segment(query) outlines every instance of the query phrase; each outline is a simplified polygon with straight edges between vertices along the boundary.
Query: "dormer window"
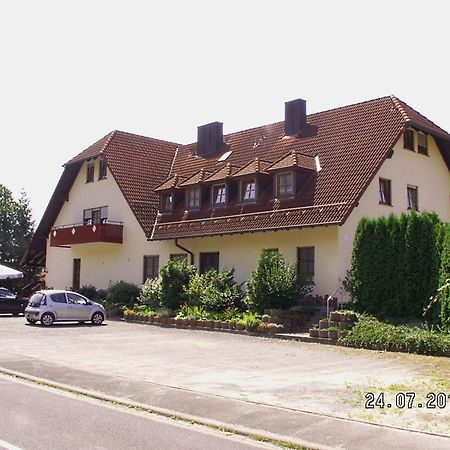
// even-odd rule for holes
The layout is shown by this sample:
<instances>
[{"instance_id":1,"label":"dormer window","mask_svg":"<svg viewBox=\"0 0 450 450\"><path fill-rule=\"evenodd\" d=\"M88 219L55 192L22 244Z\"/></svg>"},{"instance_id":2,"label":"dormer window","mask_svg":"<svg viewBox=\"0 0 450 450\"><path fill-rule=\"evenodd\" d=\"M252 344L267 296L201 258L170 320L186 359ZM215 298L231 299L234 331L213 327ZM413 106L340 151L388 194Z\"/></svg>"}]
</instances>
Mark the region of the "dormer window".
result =
<instances>
[{"instance_id":1,"label":"dormer window","mask_svg":"<svg viewBox=\"0 0 450 450\"><path fill-rule=\"evenodd\" d=\"M406 150L407 149L414 151L414 131L410 129L407 130L406 129L403 135L403 146Z\"/></svg>"},{"instance_id":2,"label":"dormer window","mask_svg":"<svg viewBox=\"0 0 450 450\"><path fill-rule=\"evenodd\" d=\"M241 201L255 201L256 199L256 179L253 178L248 180L242 181L241 188Z\"/></svg>"},{"instance_id":3,"label":"dormer window","mask_svg":"<svg viewBox=\"0 0 450 450\"><path fill-rule=\"evenodd\" d=\"M226 186L225 184L221 184L219 185L214 185L212 189L212 194L213 192L212 199L213 205L224 205L226 202Z\"/></svg>"},{"instance_id":4,"label":"dormer window","mask_svg":"<svg viewBox=\"0 0 450 450\"><path fill-rule=\"evenodd\" d=\"M173 205L173 197L171 193L164 193L166 194L162 194L161 201L161 206L162 212L168 212L172 211Z\"/></svg>"},{"instance_id":5,"label":"dormer window","mask_svg":"<svg viewBox=\"0 0 450 450\"><path fill-rule=\"evenodd\" d=\"M426 155L428 155L427 136L427 135L423 133L419 133L418 136L418 153Z\"/></svg>"},{"instance_id":6,"label":"dormer window","mask_svg":"<svg viewBox=\"0 0 450 450\"><path fill-rule=\"evenodd\" d=\"M107 168L106 159L101 158L99 164L99 174L98 178L99 180L106 179L107 175Z\"/></svg>"},{"instance_id":7,"label":"dormer window","mask_svg":"<svg viewBox=\"0 0 450 450\"><path fill-rule=\"evenodd\" d=\"M198 209L200 206L200 189L197 185L196 187L192 187L188 188L187 193L187 205L188 209Z\"/></svg>"},{"instance_id":8,"label":"dormer window","mask_svg":"<svg viewBox=\"0 0 450 450\"><path fill-rule=\"evenodd\" d=\"M94 168L95 170L94 162L88 162L87 165L86 179L86 183L93 182L94 180Z\"/></svg>"},{"instance_id":9,"label":"dormer window","mask_svg":"<svg viewBox=\"0 0 450 450\"><path fill-rule=\"evenodd\" d=\"M288 172L286 173L281 173L276 175L276 197L279 198L285 197L289 197L293 196L294 191L293 186L293 172Z\"/></svg>"}]
</instances>

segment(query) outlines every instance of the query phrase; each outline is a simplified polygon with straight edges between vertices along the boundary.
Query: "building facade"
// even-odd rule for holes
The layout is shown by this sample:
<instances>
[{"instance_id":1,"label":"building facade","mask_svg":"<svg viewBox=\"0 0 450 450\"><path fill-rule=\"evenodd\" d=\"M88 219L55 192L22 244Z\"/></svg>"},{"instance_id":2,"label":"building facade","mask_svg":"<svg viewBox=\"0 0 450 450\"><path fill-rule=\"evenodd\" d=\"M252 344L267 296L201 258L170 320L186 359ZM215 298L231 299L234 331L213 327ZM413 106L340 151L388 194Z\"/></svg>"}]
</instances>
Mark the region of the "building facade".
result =
<instances>
[{"instance_id":1,"label":"building facade","mask_svg":"<svg viewBox=\"0 0 450 450\"><path fill-rule=\"evenodd\" d=\"M350 267L353 238L358 223L362 216L374 217L416 209L436 212L443 221L450 219L450 135L396 97L383 98L309 115L304 100L286 102L285 121L223 136L221 123L217 122L199 127L197 143L181 145L115 131L66 163L64 172L40 224L25 259L29 263L46 260L47 287L68 288L91 284L99 288L106 288L113 282L122 280L140 284L147 278L157 276L160 267L173 257L183 257L197 266L199 270L234 268L236 280L241 284L247 280L263 248L277 248L313 285L315 295L333 294L342 284Z\"/></svg>"}]
</instances>

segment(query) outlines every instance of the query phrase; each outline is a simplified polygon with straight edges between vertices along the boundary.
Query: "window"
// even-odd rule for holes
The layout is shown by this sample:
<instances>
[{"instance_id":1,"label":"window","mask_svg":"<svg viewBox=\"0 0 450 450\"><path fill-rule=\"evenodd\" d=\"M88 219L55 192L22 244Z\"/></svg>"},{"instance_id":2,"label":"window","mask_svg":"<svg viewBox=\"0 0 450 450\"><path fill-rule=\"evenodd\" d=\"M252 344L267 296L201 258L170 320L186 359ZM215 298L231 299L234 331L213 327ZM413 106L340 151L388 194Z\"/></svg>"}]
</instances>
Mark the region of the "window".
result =
<instances>
[{"instance_id":1,"label":"window","mask_svg":"<svg viewBox=\"0 0 450 450\"><path fill-rule=\"evenodd\" d=\"M171 193L164 193L166 194L162 194L161 207L162 211L164 212L168 212L172 210L173 206L173 198Z\"/></svg>"},{"instance_id":2,"label":"window","mask_svg":"<svg viewBox=\"0 0 450 450\"><path fill-rule=\"evenodd\" d=\"M93 182L94 180L94 171L95 169L94 162L89 162L87 165L86 182Z\"/></svg>"},{"instance_id":3,"label":"window","mask_svg":"<svg viewBox=\"0 0 450 450\"><path fill-rule=\"evenodd\" d=\"M299 277L307 282L313 283L315 273L314 269L315 263L314 264L315 256L315 251L314 247L298 247L297 252L297 273Z\"/></svg>"},{"instance_id":4,"label":"window","mask_svg":"<svg viewBox=\"0 0 450 450\"><path fill-rule=\"evenodd\" d=\"M187 203L188 209L195 209L200 207L200 188L198 187L193 187L188 189L187 194Z\"/></svg>"},{"instance_id":5,"label":"window","mask_svg":"<svg viewBox=\"0 0 450 450\"><path fill-rule=\"evenodd\" d=\"M103 223L107 223L108 209L107 205L102 207L92 208L84 210L83 215L83 224L86 225L96 224Z\"/></svg>"},{"instance_id":6,"label":"window","mask_svg":"<svg viewBox=\"0 0 450 450\"><path fill-rule=\"evenodd\" d=\"M217 185L213 186L213 193L212 198L214 206L215 205L222 205L226 203L226 186L227 185L223 184L221 185Z\"/></svg>"},{"instance_id":7,"label":"window","mask_svg":"<svg viewBox=\"0 0 450 450\"><path fill-rule=\"evenodd\" d=\"M256 179L251 179L253 180L243 181L241 185L241 201L252 201L256 200Z\"/></svg>"},{"instance_id":8,"label":"window","mask_svg":"<svg viewBox=\"0 0 450 450\"><path fill-rule=\"evenodd\" d=\"M147 279L153 279L158 277L159 275L159 255L145 255L144 258L143 279L144 283Z\"/></svg>"},{"instance_id":9,"label":"window","mask_svg":"<svg viewBox=\"0 0 450 450\"><path fill-rule=\"evenodd\" d=\"M107 175L107 168L106 159L102 158L99 163L99 180L106 179Z\"/></svg>"},{"instance_id":10,"label":"window","mask_svg":"<svg viewBox=\"0 0 450 450\"><path fill-rule=\"evenodd\" d=\"M412 130L405 130L404 134L403 135L403 146L406 150L407 149L414 151L414 131Z\"/></svg>"},{"instance_id":11,"label":"window","mask_svg":"<svg viewBox=\"0 0 450 450\"><path fill-rule=\"evenodd\" d=\"M410 209L418 210L418 190L416 186L407 186L407 208Z\"/></svg>"},{"instance_id":12,"label":"window","mask_svg":"<svg viewBox=\"0 0 450 450\"><path fill-rule=\"evenodd\" d=\"M60 303L67 303L65 294L63 293L54 293L56 294L51 294L50 297L53 302Z\"/></svg>"},{"instance_id":13,"label":"window","mask_svg":"<svg viewBox=\"0 0 450 450\"><path fill-rule=\"evenodd\" d=\"M207 272L208 270L213 269L217 271L219 271L219 252L209 252L205 253L200 253L200 273L202 274Z\"/></svg>"},{"instance_id":14,"label":"window","mask_svg":"<svg viewBox=\"0 0 450 450\"><path fill-rule=\"evenodd\" d=\"M391 205L391 180L384 179L380 178L379 181L379 203L382 204Z\"/></svg>"},{"instance_id":15,"label":"window","mask_svg":"<svg viewBox=\"0 0 450 450\"><path fill-rule=\"evenodd\" d=\"M276 176L276 197L288 197L293 195L293 173L283 173Z\"/></svg>"},{"instance_id":16,"label":"window","mask_svg":"<svg viewBox=\"0 0 450 450\"><path fill-rule=\"evenodd\" d=\"M176 260L181 261L187 263L187 254L183 253L179 253L175 254L170 254L169 260Z\"/></svg>"},{"instance_id":17,"label":"window","mask_svg":"<svg viewBox=\"0 0 450 450\"><path fill-rule=\"evenodd\" d=\"M426 155L428 155L427 136L427 135L423 133L419 133L418 136L418 153Z\"/></svg>"},{"instance_id":18,"label":"window","mask_svg":"<svg viewBox=\"0 0 450 450\"><path fill-rule=\"evenodd\" d=\"M73 260L73 269L72 286L72 290L77 290L80 288L80 284L81 264L81 259L77 258Z\"/></svg>"},{"instance_id":19,"label":"window","mask_svg":"<svg viewBox=\"0 0 450 450\"><path fill-rule=\"evenodd\" d=\"M69 304L88 305L88 304L87 300L83 297L77 294L73 293L67 293L67 297L68 301Z\"/></svg>"}]
</instances>

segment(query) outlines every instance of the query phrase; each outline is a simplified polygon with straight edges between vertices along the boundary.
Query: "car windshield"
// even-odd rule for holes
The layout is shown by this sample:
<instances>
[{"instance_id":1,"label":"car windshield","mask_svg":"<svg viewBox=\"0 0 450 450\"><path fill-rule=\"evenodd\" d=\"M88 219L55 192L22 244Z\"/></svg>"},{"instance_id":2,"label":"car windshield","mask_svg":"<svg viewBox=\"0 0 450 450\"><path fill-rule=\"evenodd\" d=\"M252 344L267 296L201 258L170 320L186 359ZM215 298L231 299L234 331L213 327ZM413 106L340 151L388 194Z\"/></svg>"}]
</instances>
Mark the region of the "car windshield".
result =
<instances>
[{"instance_id":1,"label":"car windshield","mask_svg":"<svg viewBox=\"0 0 450 450\"><path fill-rule=\"evenodd\" d=\"M44 296L44 294L40 293L36 293L31 297L29 302L29 306L34 307L40 306L40 303L42 299Z\"/></svg>"},{"instance_id":2,"label":"car windshield","mask_svg":"<svg viewBox=\"0 0 450 450\"><path fill-rule=\"evenodd\" d=\"M14 294L12 292L5 288L0 288L0 296L14 296Z\"/></svg>"}]
</instances>

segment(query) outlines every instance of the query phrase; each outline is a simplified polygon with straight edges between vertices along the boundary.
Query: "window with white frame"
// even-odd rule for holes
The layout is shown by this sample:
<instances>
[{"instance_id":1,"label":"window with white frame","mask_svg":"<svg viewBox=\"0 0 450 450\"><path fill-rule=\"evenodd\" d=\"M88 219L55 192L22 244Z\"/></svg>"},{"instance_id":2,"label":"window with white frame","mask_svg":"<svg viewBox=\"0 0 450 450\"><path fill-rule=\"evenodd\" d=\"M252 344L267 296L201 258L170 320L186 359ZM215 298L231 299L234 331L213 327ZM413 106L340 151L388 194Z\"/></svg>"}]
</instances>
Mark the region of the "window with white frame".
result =
<instances>
[{"instance_id":1,"label":"window with white frame","mask_svg":"<svg viewBox=\"0 0 450 450\"><path fill-rule=\"evenodd\" d=\"M187 194L187 207L190 209L198 209L200 206L200 188L197 186L189 188L188 187Z\"/></svg>"},{"instance_id":2,"label":"window with white frame","mask_svg":"<svg viewBox=\"0 0 450 450\"><path fill-rule=\"evenodd\" d=\"M391 180L380 178L379 181L379 203L382 204L391 205Z\"/></svg>"},{"instance_id":3,"label":"window with white frame","mask_svg":"<svg viewBox=\"0 0 450 450\"><path fill-rule=\"evenodd\" d=\"M222 205L226 203L226 186L225 184L221 184L219 185L214 185L213 188L213 193L212 198L214 206L215 205Z\"/></svg>"},{"instance_id":4,"label":"window with white frame","mask_svg":"<svg viewBox=\"0 0 450 450\"><path fill-rule=\"evenodd\" d=\"M407 208L409 209L418 210L418 190L417 186L413 186L409 185L407 187Z\"/></svg>"},{"instance_id":5,"label":"window with white frame","mask_svg":"<svg viewBox=\"0 0 450 450\"><path fill-rule=\"evenodd\" d=\"M241 201L252 201L256 200L256 180L254 179L250 179L252 180L247 180L242 182L241 189Z\"/></svg>"},{"instance_id":6,"label":"window with white frame","mask_svg":"<svg viewBox=\"0 0 450 450\"><path fill-rule=\"evenodd\" d=\"M276 179L276 197L289 197L293 195L293 176L292 172L283 173L277 174Z\"/></svg>"}]
</instances>

